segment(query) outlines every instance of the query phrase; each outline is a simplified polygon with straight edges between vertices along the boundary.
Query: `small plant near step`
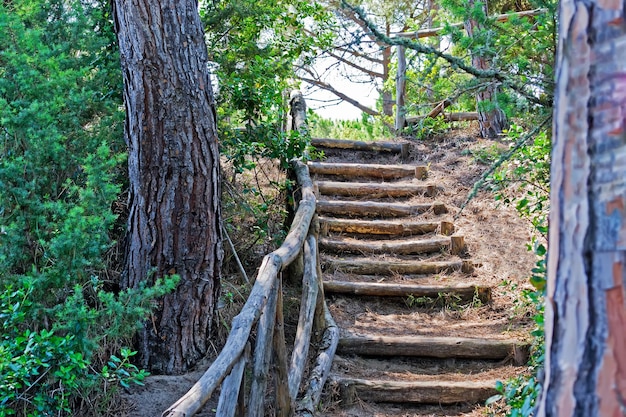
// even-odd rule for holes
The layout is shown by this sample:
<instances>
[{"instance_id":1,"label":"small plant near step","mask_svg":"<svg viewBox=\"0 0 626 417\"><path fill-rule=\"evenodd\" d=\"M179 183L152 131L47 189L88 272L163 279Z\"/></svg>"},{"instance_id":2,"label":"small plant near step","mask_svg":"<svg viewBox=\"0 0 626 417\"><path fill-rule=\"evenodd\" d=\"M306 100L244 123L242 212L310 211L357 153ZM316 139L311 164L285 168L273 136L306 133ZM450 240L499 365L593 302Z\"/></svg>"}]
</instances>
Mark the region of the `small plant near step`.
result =
<instances>
[{"instance_id":1,"label":"small plant near step","mask_svg":"<svg viewBox=\"0 0 626 417\"><path fill-rule=\"evenodd\" d=\"M416 297L410 293L404 300L405 305L410 308L417 307L426 307L441 306L455 309L459 308L459 304L462 303L462 298L454 293L439 293L437 297L421 296Z\"/></svg>"},{"instance_id":2,"label":"small plant near step","mask_svg":"<svg viewBox=\"0 0 626 417\"><path fill-rule=\"evenodd\" d=\"M138 369L135 365L130 362L131 358L136 355L137 352L127 348L122 348L120 352L120 357L112 354L106 365L102 369L100 375L109 383L117 383L125 388L129 388L131 384L144 385L143 381L149 374L147 371Z\"/></svg>"},{"instance_id":3,"label":"small plant near step","mask_svg":"<svg viewBox=\"0 0 626 417\"><path fill-rule=\"evenodd\" d=\"M450 130L450 124L443 119L443 117L438 117L434 118L426 118L421 120L416 124L412 125L408 128L410 135L414 137L419 140L423 140L437 135L442 134Z\"/></svg>"}]
</instances>

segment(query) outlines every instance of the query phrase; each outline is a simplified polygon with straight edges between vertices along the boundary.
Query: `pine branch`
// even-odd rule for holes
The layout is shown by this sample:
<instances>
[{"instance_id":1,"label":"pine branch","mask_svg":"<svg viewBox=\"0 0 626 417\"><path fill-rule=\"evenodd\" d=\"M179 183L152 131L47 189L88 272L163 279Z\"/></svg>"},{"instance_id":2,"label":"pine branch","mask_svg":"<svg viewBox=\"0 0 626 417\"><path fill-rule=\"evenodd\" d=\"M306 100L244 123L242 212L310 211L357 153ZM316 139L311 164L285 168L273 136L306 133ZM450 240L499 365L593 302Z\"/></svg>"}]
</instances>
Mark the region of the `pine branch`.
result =
<instances>
[{"instance_id":1,"label":"pine branch","mask_svg":"<svg viewBox=\"0 0 626 417\"><path fill-rule=\"evenodd\" d=\"M362 20L369 31L379 40L389 45L398 46L403 46L408 49L424 54L433 55L445 60L450 64L452 68L458 68L469 74L479 78L496 80L506 87L510 88L523 96L528 100L533 103L546 107L551 105L550 101L540 99L525 90L526 89L506 74L493 69L481 70L465 63L462 59L442 52L432 47L415 40L399 37L390 37L381 32L375 24L369 20L364 10L360 7L351 5L345 0L341 0L341 6L351 11Z\"/></svg>"},{"instance_id":2,"label":"pine branch","mask_svg":"<svg viewBox=\"0 0 626 417\"><path fill-rule=\"evenodd\" d=\"M484 172L480 178L474 185L467 198L460 208L458 213L453 217L456 221L462 212L469 202L476 196L478 192L484 185L488 177L505 162L509 160L516 152L538 133L551 118L551 116L548 116L538 125L532 130L517 140L514 145L509 151L505 153Z\"/></svg>"}]
</instances>

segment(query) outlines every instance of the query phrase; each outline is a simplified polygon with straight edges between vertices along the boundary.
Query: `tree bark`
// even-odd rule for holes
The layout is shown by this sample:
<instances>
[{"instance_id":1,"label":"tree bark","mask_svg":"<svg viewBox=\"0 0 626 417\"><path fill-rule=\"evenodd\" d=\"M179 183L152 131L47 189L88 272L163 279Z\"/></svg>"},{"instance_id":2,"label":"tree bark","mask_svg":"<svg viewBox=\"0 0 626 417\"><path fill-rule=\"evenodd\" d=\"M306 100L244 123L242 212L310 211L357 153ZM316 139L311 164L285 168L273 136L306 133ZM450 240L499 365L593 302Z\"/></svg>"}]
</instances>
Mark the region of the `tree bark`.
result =
<instances>
[{"instance_id":1,"label":"tree bark","mask_svg":"<svg viewBox=\"0 0 626 417\"><path fill-rule=\"evenodd\" d=\"M508 122L504 113L500 108L497 101L497 95L498 89L496 84L491 83L484 88L479 90L476 94L477 109L480 132L482 137L489 138L495 138L504 130L508 127ZM472 51L472 66L477 69L482 70L490 70L490 65L489 59L476 51ZM464 24L467 33L469 37L474 37L476 32L481 29L481 24L473 19L468 19ZM473 9L476 0L468 0L468 8ZM487 4L483 2L483 8L486 16L488 15L487 10Z\"/></svg>"},{"instance_id":2,"label":"tree bark","mask_svg":"<svg viewBox=\"0 0 626 417\"><path fill-rule=\"evenodd\" d=\"M183 373L204 357L209 347L210 334L219 287L219 275L221 260L219 161L212 90L207 64L207 53L196 1L115 0L114 11L124 79L124 95L126 111L125 132L128 148L131 207L128 225L128 241L126 270L122 283L123 288L135 288L169 274L179 274L180 281L175 291L159 300L156 312L138 335L140 365L158 373Z\"/></svg>"},{"instance_id":3,"label":"tree bark","mask_svg":"<svg viewBox=\"0 0 626 417\"><path fill-rule=\"evenodd\" d=\"M547 297L545 317L546 333L546 369L544 385L538 416L617 417L624 415L626 408L626 307L625 303L626 269L626 211L626 144L625 140L626 100L626 26L624 22L625 5L623 1L597 1L563 0L560 6L560 30L554 119Z\"/></svg>"}]
</instances>

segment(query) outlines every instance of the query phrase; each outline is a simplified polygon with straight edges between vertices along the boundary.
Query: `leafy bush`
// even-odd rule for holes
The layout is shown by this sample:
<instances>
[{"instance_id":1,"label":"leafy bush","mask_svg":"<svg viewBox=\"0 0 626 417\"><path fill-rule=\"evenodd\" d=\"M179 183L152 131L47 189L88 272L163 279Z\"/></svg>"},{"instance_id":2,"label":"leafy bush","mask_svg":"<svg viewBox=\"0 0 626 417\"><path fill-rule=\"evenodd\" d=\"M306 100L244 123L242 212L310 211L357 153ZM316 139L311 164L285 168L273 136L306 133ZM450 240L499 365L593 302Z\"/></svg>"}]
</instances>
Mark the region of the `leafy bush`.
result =
<instances>
[{"instance_id":1,"label":"leafy bush","mask_svg":"<svg viewBox=\"0 0 626 417\"><path fill-rule=\"evenodd\" d=\"M112 25L105 9L94 2L15 0L0 4L0 120L0 303L0 318L3 328L0 344L0 415L69 415L81 396L96 395L103 384L137 382L145 375L127 362L133 352L119 349L132 335L152 307L152 300L175 287L175 278L160 282L154 287L120 292L117 286L112 235L119 211L114 212L124 181L123 113L121 109L121 76ZM109 360L116 367L101 368Z\"/></svg>"},{"instance_id":2,"label":"leafy bush","mask_svg":"<svg viewBox=\"0 0 626 417\"><path fill-rule=\"evenodd\" d=\"M206 33L209 58L214 63L214 72L217 78L217 116L221 153L233 162L238 172L253 167L258 157L267 157L280 159L283 169L290 159L301 156L308 146L308 137L285 131L287 100L286 94L294 87L294 65L331 41L324 29L330 13L318 3L301 0L269 1L265 0L232 0L221 2L206 2L201 12L203 22L210 31Z\"/></svg>"}]
</instances>

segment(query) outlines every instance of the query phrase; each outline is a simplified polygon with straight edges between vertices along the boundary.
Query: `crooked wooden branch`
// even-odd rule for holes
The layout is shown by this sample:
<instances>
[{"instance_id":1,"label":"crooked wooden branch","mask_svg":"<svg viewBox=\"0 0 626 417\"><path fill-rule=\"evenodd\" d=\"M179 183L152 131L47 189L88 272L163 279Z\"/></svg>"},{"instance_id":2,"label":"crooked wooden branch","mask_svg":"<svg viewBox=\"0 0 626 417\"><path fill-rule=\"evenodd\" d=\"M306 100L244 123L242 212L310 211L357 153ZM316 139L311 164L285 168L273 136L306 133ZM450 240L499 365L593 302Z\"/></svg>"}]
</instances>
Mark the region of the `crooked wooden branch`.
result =
<instances>
[{"instance_id":1,"label":"crooked wooden branch","mask_svg":"<svg viewBox=\"0 0 626 417\"><path fill-rule=\"evenodd\" d=\"M393 36L411 39L420 39L439 35L446 27L437 27L409 32L402 32L394 33ZM489 19L499 22L507 21L513 17L521 18L526 17L536 16L547 12L547 9L541 8L531 10L512 13L502 14L491 16ZM462 23L449 24L449 27L458 27L462 28L464 24Z\"/></svg>"},{"instance_id":2,"label":"crooked wooden branch","mask_svg":"<svg viewBox=\"0 0 626 417\"><path fill-rule=\"evenodd\" d=\"M512 158L515 153L537 135L551 119L551 116L545 118L542 122L530 131L518 139L513 146L488 168L474 184L472 189L454 217L456 220L460 215L469 202L475 197L478 192L484 185L488 178L505 162Z\"/></svg>"},{"instance_id":3,"label":"crooked wooden branch","mask_svg":"<svg viewBox=\"0 0 626 417\"><path fill-rule=\"evenodd\" d=\"M315 236L310 235L305 242L304 251L304 256L305 262L302 283L303 286L300 312L292 356L291 365L288 378L289 382L289 392L292 398L296 398L305 368L309 350L311 336L316 303L318 294L317 257L317 247Z\"/></svg>"},{"instance_id":4,"label":"crooked wooden branch","mask_svg":"<svg viewBox=\"0 0 626 417\"><path fill-rule=\"evenodd\" d=\"M339 340L339 329L334 320L324 300L323 302L324 320L326 324L318 352L315 365L309 376L308 386L304 395L297 405L296 414L299 417L313 417L315 414L315 409L320 400L323 388L327 378L328 378Z\"/></svg>"}]
</instances>

